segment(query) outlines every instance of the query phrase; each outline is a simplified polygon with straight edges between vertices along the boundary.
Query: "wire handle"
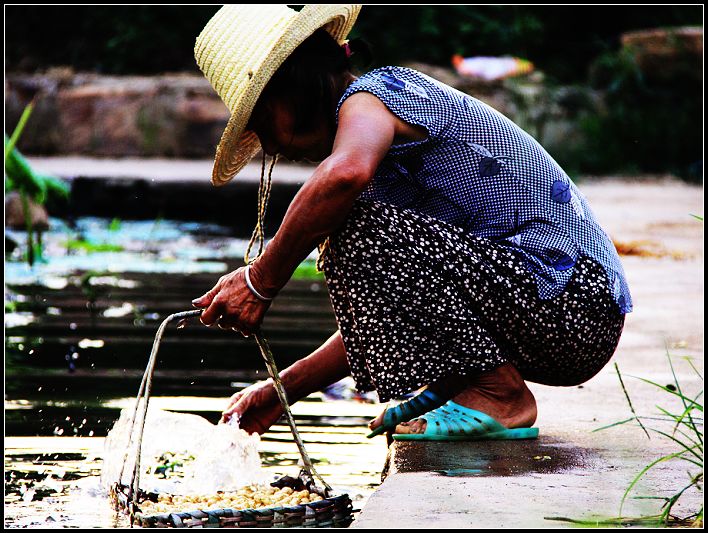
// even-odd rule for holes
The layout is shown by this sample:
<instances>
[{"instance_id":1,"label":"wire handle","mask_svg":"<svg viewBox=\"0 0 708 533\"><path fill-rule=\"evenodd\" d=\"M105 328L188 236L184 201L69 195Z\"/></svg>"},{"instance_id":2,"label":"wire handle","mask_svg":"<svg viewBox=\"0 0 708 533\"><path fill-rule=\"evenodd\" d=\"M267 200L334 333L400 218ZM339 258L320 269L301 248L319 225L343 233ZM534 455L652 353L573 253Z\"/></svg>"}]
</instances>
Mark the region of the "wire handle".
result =
<instances>
[{"instance_id":1,"label":"wire handle","mask_svg":"<svg viewBox=\"0 0 708 533\"><path fill-rule=\"evenodd\" d=\"M143 398L142 417L137 436L137 449L135 463L130 482L128 495L131 523L137 503L139 491L140 466L142 441L148 408L153 376L159 348L165 329L170 322L177 319L184 319L201 315L202 310L190 310L169 315L160 325L156 334L147 366L143 376L137 396L127 443L122 467L118 479L118 484L122 483L123 474L132 442L141 397Z\"/></svg>"},{"instance_id":2,"label":"wire handle","mask_svg":"<svg viewBox=\"0 0 708 533\"><path fill-rule=\"evenodd\" d=\"M134 434L141 399L143 399L142 415L136 438L137 447L135 462L129 486L128 495L131 523L138 503L139 491L141 450L156 360L161 341L168 324L175 320L200 316L203 310L199 309L175 313L170 315L161 323L156 334L147 366L142 379L136 399L123 462L117 483L122 484L123 476ZM314 476L324 485L326 498L331 495L332 489L315 470L297 429L271 350L267 341L260 331L253 334L265 361L267 369L272 379L287 421L303 462L303 469L312 485L316 487Z\"/></svg>"},{"instance_id":3,"label":"wire handle","mask_svg":"<svg viewBox=\"0 0 708 533\"><path fill-rule=\"evenodd\" d=\"M266 364L269 373L272 379L287 421L301 456L306 474L308 475L310 482L314 483L313 475L322 483L325 489L326 497L330 496L332 489L315 470L305 448L292 415L286 393L283 386L268 343L259 331L253 334Z\"/></svg>"}]
</instances>

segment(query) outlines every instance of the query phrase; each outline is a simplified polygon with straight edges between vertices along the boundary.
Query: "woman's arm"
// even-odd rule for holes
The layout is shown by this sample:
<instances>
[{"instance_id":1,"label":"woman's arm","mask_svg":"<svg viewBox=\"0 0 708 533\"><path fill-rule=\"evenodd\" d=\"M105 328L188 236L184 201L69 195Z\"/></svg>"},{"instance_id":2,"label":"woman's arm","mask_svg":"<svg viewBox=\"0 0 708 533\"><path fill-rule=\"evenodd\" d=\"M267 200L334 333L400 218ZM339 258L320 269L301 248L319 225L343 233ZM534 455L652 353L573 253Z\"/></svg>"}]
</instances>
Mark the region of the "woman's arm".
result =
<instances>
[{"instance_id":1,"label":"woman's arm","mask_svg":"<svg viewBox=\"0 0 708 533\"><path fill-rule=\"evenodd\" d=\"M349 213L354 202L371 180L378 166L390 148L396 132L395 118L378 98L366 93L357 93L346 100L340 110L338 129L331 156L324 160L294 198L284 218L282 225L262 255L252 267L255 283L268 295L274 295L286 284L295 269L319 243L337 229Z\"/></svg>"},{"instance_id":2,"label":"woman's arm","mask_svg":"<svg viewBox=\"0 0 708 533\"><path fill-rule=\"evenodd\" d=\"M280 373L284 388L291 404L349 375L350 371L340 331L333 335L319 348L310 355L300 360ZM264 433L282 414L282 409L271 379L255 384L233 395L222 415L221 422L228 422L234 415L238 416L239 426L249 432Z\"/></svg>"},{"instance_id":3,"label":"woman's arm","mask_svg":"<svg viewBox=\"0 0 708 533\"><path fill-rule=\"evenodd\" d=\"M261 257L252 264L250 274L253 285L261 295L272 297L287 283L295 269L320 242L338 228L347 216L354 202L371 180L395 138L410 138L420 134L412 126L397 118L377 97L361 91L349 97L340 108L339 123L332 154L318 166L313 175L295 196L279 229ZM196 307L206 307L200 318L206 326L218 322L223 328L235 328L247 335L258 329L269 304L258 300L246 286L244 274L241 268L221 278L215 287L193 302Z\"/></svg>"}]
</instances>

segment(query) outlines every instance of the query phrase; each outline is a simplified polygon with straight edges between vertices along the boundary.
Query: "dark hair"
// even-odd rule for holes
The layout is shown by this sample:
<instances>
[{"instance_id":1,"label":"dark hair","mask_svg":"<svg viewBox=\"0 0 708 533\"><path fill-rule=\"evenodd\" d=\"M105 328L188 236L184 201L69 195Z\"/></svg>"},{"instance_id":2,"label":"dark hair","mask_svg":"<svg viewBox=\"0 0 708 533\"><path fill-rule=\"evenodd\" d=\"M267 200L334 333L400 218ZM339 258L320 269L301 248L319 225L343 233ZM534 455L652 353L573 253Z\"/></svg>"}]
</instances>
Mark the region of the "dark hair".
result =
<instances>
[{"instance_id":1,"label":"dark hair","mask_svg":"<svg viewBox=\"0 0 708 533\"><path fill-rule=\"evenodd\" d=\"M350 55L325 29L318 29L294 50L272 77L262 92L255 109L271 98L284 100L295 113L295 133L303 133L311 131L320 120L324 119L334 127L334 113L339 95L335 95L334 79L339 75L353 69L351 55L368 63L372 60L367 44L357 38L349 42Z\"/></svg>"}]
</instances>

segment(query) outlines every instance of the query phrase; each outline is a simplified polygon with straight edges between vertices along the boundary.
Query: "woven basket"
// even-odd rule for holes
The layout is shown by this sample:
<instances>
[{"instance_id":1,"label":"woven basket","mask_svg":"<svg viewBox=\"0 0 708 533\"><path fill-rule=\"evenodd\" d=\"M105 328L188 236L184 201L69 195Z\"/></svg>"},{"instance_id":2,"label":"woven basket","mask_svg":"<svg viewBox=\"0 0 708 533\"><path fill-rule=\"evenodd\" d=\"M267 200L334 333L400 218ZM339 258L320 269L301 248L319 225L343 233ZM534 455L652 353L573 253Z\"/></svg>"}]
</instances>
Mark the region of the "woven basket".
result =
<instances>
[{"instance_id":1,"label":"woven basket","mask_svg":"<svg viewBox=\"0 0 708 533\"><path fill-rule=\"evenodd\" d=\"M348 527L353 520L353 507L349 496L345 494L302 505L271 507L256 509L240 509L195 510L166 514L144 515L140 509L140 503L148 500L156 502L158 497L156 493L145 492L141 490L138 496L138 505L132 516L132 525L144 527L212 527L216 528L289 527ZM110 491L112 502L117 509L129 513L131 504L128 486L115 484ZM276 482L280 486L292 486L289 482Z\"/></svg>"}]
</instances>

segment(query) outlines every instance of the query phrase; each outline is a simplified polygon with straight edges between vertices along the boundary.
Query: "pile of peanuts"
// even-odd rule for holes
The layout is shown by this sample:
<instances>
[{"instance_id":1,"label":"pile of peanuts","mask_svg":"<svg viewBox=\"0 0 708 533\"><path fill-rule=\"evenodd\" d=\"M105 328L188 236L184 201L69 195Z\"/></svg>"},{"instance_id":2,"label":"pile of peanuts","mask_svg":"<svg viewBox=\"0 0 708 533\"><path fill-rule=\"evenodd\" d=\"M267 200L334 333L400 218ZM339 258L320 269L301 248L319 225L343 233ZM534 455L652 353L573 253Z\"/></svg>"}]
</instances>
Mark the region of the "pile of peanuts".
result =
<instances>
[{"instance_id":1,"label":"pile of peanuts","mask_svg":"<svg viewBox=\"0 0 708 533\"><path fill-rule=\"evenodd\" d=\"M211 510L228 508L235 509L255 509L274 506L291 506L304 504L322 500L321 496L315 493L311 493L306 490L296 491L288 487L278 488L261 485L245 486L234 493L220 493L209 495L179 495L159 494L157 503L150 501L146 501L140 504L141 511L145 514L159 514L181 512L198 509L203 510Z\"/></svg>"}]
</instances>

